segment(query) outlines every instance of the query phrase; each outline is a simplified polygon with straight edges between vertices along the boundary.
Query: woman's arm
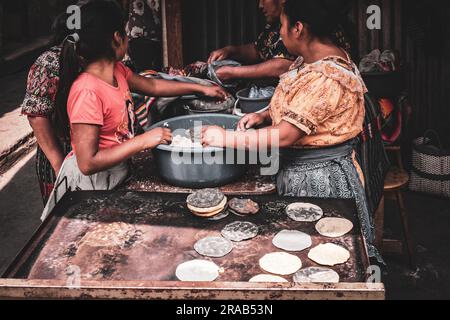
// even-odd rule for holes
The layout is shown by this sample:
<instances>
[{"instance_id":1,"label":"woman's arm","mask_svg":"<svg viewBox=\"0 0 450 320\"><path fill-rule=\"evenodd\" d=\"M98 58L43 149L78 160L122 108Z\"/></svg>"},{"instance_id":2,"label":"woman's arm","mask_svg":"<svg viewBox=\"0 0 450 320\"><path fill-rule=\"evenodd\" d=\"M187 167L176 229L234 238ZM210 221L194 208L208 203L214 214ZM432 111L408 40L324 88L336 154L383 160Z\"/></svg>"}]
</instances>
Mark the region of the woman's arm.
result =
<instances>
[{"instance_id":1,"label":"woman's arm","mask_svg":"<svg viewBox=\"0 0 450 320\"><path fill-rule=\"evenodd\" d=\"M160 128L147 132L113 148L103 150L99 150L99 135L100 127L95 125L79 124L72 124L73 138L73 142L76 152L78 165L80 170L84 175L89 176L114 167L127 160L136 154L144 150L154 148L161 144L169 144L172 140L172 135L169 129Z\"/></svg>"},{"instance_id":2,"label":"woman's arm","mask_svg":"<svg viewBox=\"0 0 450 320\"><path fill-rule=\"evenodd\" d=\"M233 149L242 149L256 151L262 148L274 148L272 147L284 148L292 146L303 137L306 136L304 132L295 126L283 120L278 126L273 126L268 128L257 130L252 130L244 132L234 131L227 131L219 127L204 127L202 133L202 143L205 145L215 147L221 147Z\"/></svg>"},{"instance_id":3,"label":"woman's arm","mask_svg":"<svg viewBox=\"0 0 450 320\"><path fill-rule=\"evenodd\" d=\"M173 81L146 78L134 73L128 81L131 91L146 95L160 97L173 97L191 94L196 94L221 99L226 99L228 95L225 90L218 86L213 86L209 87L196 84L184 83Z\"/></svg>"},{"instance_id":4,"label":"woman's arm","mask_svg":"<svg viewBox=\"0 0 450 320\"><path fill-rule=\"evenodd\" d=\"M59 172L65 157L62 150L59 142L54 130L51 122L49 119L42 117L35 117L29 116L28 120L34 132L37 142L42 150L49 161L56 175L58 175Z\"/></svg>"},{"instance_id":5,"label":"woman's arm","mask_svg":"<svg viewBox=\"0 0 450 320\"><path fill-rule=\"evenodd\" d=\"M227 59L231 59L247 64L255 64L261 62L261 58L256 48L255 44L251 43L246 45L238 46L228 46L217 50L212 52L208 60L208 63L211 63L215 61L219 61Z\"/></svg>"},{"instance_id":6,"label":"woman's arm","mask_svg":"<svg viewBox=\"0 0 450 320\"><path fill-rule=\"evenodd\" d=\"M292 64L292 61L286 59L280 58L275 58L259 64L237 67L223 67L217 70L217 76L220 80L225 81L236 79L249 79L272 78L278 78L283 74L287 72Z\"/></svg>"},{"instance_id":7,"label":"woman's arm","mask_svg":"<svg viewBox=\"0 0 450 320\"><path fill-rule=\"evenodd\" d=\"M269 110L266 111L262 113L254 113L245 115L238 123L238 127L237 125L239 131L246 131L250 129L255 128L271 121L271 118Z\"/></svg>"}]
</instances>

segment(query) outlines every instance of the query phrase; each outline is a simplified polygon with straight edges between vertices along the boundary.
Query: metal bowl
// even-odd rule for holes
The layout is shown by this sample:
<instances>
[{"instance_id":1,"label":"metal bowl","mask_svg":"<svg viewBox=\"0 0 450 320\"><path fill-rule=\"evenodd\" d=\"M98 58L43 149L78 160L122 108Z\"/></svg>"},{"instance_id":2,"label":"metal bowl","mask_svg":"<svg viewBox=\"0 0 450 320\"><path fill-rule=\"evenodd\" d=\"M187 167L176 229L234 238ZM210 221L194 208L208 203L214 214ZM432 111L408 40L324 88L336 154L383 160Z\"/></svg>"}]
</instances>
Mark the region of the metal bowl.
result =
<instances>
[{"instance_id":1,"label":"metal bowl","mask_svg":"<svg viewBox=\"0 0 450 320\"><path fill-rule=\"evenodd\" d=\"M251 88L245 88L247 89L240 90L236 95L239 101L240 108L242 112L242 113L246 114L251 113L256 113L268 107L271 101L272 97L262 98L249 98L249 96Z\"/></svg>"},{"instance_id":2,"label":"metal bowl","mask_svg":"<svg viewBox=\"0 0 450 320\"><path fill-rule=\"evenodd\" d=\"M237 180L245 174L248 168L247 164L237 164L237 151L220 148L183 148L164 145L160 145L153 151L160 175L163 179L172 185L181 187L194 189L201 188L220 187ZM226 129L236 129L240 118L235 116L222 114L209 114L207 115L196 115L179 117L160 122L152 126L149 130L160 127L169 127L174 133L174 135L182 135L185 131L198 126L205 125L215 125L220 126Z\"/></svg>"}]
</instances>

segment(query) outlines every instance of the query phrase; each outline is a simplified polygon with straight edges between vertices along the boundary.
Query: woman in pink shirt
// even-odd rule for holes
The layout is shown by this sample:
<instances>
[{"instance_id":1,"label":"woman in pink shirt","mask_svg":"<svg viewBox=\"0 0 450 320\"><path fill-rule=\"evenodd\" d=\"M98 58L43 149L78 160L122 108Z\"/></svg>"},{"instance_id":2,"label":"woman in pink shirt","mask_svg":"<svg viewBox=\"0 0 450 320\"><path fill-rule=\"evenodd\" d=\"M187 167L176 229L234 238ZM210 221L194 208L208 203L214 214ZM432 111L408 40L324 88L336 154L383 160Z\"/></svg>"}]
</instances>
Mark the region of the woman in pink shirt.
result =
<instances>
[{"instance_id":1,"label":"woman in pink shirt","mask_svg":"<svg viewBox=\"0 0 450 320\"><path fill-rule=\"evenodd\" d=\"M195 94L224 99L227 95L223 89L217 86L212 87L154 79L148 79L135 74L121 63L128 49L128 40L125 30L126 21L121 10L113 1L92 1L81 8L81 29L67 38L63 46L61 57L60 82L56 103L57 130L61 136L71 137L73 151L64 162L55 185L64 185L73 190L111 190L123 182L128 176L128 168L127 161L134 155L144 150L154 148L161 144L170 144L172 139L171 130L161 128L150 131L138 136L134 136L134 109L130 91L153 96L168 97ZM44 211L43 220L51 210L58 199L66 190L54 190Z\"/></svg>"}]
</instances>

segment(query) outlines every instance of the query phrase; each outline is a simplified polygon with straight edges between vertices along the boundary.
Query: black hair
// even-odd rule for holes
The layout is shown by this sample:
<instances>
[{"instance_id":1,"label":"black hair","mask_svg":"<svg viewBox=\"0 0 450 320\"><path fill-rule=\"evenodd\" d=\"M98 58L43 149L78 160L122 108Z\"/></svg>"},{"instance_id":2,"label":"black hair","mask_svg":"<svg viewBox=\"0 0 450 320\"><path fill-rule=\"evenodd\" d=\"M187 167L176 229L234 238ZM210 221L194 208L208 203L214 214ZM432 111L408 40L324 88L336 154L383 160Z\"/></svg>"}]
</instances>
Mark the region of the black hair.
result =
<instances>
[{"instance_id":1,"label":"black hair","mask_svg":"<svg viewBox=\"0 0 450 320\"><path fill-rule=\"evenodd\" d=\"M116 60L115 52L112 46L114 34L118 31L124 38L126 34L125 29L126 20L120 7L115 1L105 0L95 0L87 3L81 7L81 30L71 30L72 35L67 36L63 44L60 59L60 76L58 92L56 96L55 128L60 136L64 138L70 138L70 126L67 111L67 103L70 90L74 82L86 66L96 61L103 59Z\"/></svg>"},{"instance_id":2,"label":"black hair","mask_svg":"<svg viewBox=\"0 0 450 320\"><path fill-rule=\"evenodd\" d=\"M352 6L352 1L348 0L286 0L284 7L284 14L288 17L290 25L292 26L299 21L305 24L312 36L324 40L330 40L336 45L347 50L350 54L351 49L351 45L355 37L354 32L354 26L352 22L349 18L349 14Z\"/></svg>"}]
</instances>

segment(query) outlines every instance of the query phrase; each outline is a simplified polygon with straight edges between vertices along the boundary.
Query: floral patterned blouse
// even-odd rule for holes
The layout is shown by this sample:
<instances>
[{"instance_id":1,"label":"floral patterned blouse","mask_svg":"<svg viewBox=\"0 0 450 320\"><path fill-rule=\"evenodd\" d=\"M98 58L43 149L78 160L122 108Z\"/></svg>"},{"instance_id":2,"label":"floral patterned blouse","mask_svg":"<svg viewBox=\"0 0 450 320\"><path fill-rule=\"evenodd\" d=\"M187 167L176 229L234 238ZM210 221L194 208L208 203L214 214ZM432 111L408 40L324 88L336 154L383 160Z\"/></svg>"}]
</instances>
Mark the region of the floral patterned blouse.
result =
<instances>
[{"instance_id":1,"label":"floral patterned blouse","mask_svg":"<svg viewBox=\"0 0 450 320\"><path fill-rule=\"evenodd\" d=\"M130 39L145 38L154 41L161 41L162 33L161 28L160 5L160 0L133 0L130 2L129 19L126 29L127 29L127 33Z\"/></svg>"},{"instance_id":2,"label":"floral patterned blouse","mask_svg":"<svg viewBox=\"0 0 450 320\"><path fill-rule=\"evenodd\" d=\"M41 55L32 66L28 75L27 85L25 97L22 106L22 114L29 116L41 117L45 117L49 118L53 114L55 107L56 94L58 89L59 79L59 60L61 51L61 47L54 47Z\"/></svg>"},{"instance_id":3,"label":"floral patterned blouse","mask_svg":"<svg viewBox=\"0 0 450 320\"><path fill-rule=\"evenodd\" d=\"M306 135L295 144L293 148L302 148L306 147L313 148L338 145L357 137L362 131L365 114L364 94L368 91L355 65L347 55L347 60L337 56L332 56L308 65L300 58L294 63L289 72L281 76L280 83L271 102L270 114L274 125L278 125L283 121L287 121L302 130Z\"/></svg>"},{"instance_id":4,"label":"floral patterned blouse","mask_svg":"<svg viewBox=\"0 0 450 320\"><path fill-rule=\"evenodd\" d=\"M276 58L282 58L290 60L296 60L294 56L290 55L283 42L280 35L281 23L275 24L267 24L263 32L259 36L255 44L258 52L262 60L265 61Z\"/></svg>"}]
</instances>

